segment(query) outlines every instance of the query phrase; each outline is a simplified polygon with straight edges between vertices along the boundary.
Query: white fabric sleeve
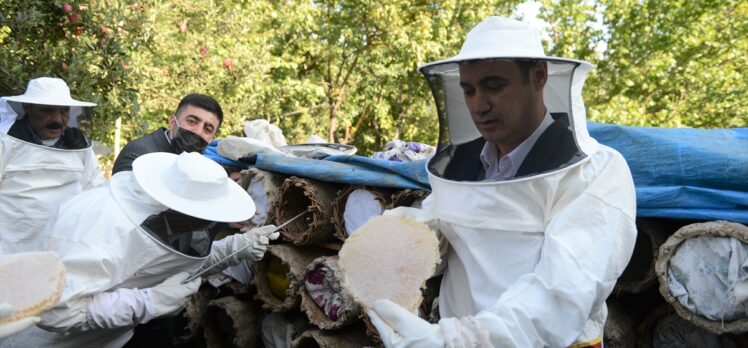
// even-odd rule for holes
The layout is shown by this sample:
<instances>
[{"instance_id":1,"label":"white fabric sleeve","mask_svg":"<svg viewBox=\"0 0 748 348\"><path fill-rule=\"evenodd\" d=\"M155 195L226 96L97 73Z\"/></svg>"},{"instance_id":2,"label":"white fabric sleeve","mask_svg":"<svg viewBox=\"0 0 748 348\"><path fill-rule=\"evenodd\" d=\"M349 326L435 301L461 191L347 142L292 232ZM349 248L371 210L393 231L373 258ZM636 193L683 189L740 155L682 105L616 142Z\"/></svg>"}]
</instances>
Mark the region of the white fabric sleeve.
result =
<instances>
[{"instance_id":1,"label":"white fabric sleeve","mask_svg":"<svg viewBox=\"0 0 748 348\"><path fill-rule=\"evenodd\" d=\"M209 254L208 261L204 263L203 269L206 268L211 267L218 262L232 253L234 249L234 238L238 238L239 234L233 234L235 235L230 235L220 240L213 242L211 249L211 253ZM217 266L206 272L205 277L219 273L224 269L239 264L242 260L235 256L232 257L221 265Z\"/></svg>"},{"instance_id":2,"label":"white fabric sleeve","mask_svg":"<svg viewBox=\"0 0 748 348\"><path fill-rule=\"evenodd\" d=\"M88 325L92 328L104 328L108 329L134 325L148 322L155 317L155 308L149 289L128 289L124 288L110 292L106 292L95 295L88 306L87 321Z\"/></svg>"},{"instance_id":3,"label":"white fabric sleeve","mask_svg":"<svg viewBox=\"0 0 748 348\"><path fill-rule=\"evenodd\" d=\"M105 292L69 301L62 307L57 307L42 314L42 320L39 326L48 331L60 332L77 331L86 331L92 329L108 329L135 325L147 322L155 317L154 305L148 289L127 289L123 288L110 292Z\"/></svg>"},{"instance_id":4,"label":"white fabric sleeve","mask_svg":"<svg viewBox=\"0 0 748 348\"><path fill-rule=\"evenodd\" d=\"M446 337L466 336L466 331L477 338L481 334L475 330L485 330L489 333L491 343L497 347L565 347L573 343L586 329L585 325L594 310L601 307L628 263L632 253L636 237L636 229L634 219L635 206L633 184L624 182L609 181L605 176L599 176L585 192L559 212L547 226L540 257L533 273L525 274L509 286L494 305L481 311L471 318L480 325L472 328L462 322L442 326ZM601 333L605 318L601 318L600 327L594 329Z\"/></svg>"},{"instance_id":5,"label":"white fabric sleeve","mask_svg":"<svg viewBox=\"0 0 748 348\"><path fill-rule=\"evenodd\" d=\"M101 185L106 181L102 173L97 159L92 149L89 149L85 164L84 165L83 179L84 179L83 185L83 190L86 190L97 187Z\"/></svg>"},{"instance_id":6,"label":"white fabric sleeve","mask_svg":"<svg viewBox=\"0 0 748 348\"><path fill-rule=\"evenodd\" d=\"M1 182L4 175L5 165L5 158L7 158L7 154L3 152L5 152L5 148L4 141L0 141L0 180Z\"/></svg>"},{"instance_id":7,"label":"white fabric sleeve","mask_svg":"<svg viewBox=\"0 0 748 348\"><path fill-rule=\"evenodd\" d=\"M88 306L93 299L93 296L86 296L70 300L45 312L41 316L41 320L38 326L44 330L56 332L85 331L91 329L88 325L87 316Z\"/></svg>"}]
</instances>

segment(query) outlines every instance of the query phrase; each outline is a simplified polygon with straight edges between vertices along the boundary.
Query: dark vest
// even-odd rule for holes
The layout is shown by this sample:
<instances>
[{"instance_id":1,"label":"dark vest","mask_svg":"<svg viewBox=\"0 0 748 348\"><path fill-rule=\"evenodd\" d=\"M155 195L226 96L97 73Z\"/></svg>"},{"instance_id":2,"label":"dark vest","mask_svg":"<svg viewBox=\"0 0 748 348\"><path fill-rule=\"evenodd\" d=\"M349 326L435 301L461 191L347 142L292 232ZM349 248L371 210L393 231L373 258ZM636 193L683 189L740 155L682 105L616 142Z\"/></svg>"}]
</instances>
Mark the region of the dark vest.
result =
<instances>
[{"instance_id":1,"label":"dark vest","mask_svg":"<svg viewBox=\"0 0 748 348\"><path fill-rule=\"evenodd\" d=\"M572 132L569 128L568 115L564 113L553 113L554 122L542 133L520 166L515 177L522 177L557 169L565 165L571 164L584 157L577 146ZM482 178L484 171L480 156L486 141L482 136L467 143L455 146L454 153L450 162L447 166L443 177L450 180L461 181L476 181Z\"/></svg>"}]
</instances>

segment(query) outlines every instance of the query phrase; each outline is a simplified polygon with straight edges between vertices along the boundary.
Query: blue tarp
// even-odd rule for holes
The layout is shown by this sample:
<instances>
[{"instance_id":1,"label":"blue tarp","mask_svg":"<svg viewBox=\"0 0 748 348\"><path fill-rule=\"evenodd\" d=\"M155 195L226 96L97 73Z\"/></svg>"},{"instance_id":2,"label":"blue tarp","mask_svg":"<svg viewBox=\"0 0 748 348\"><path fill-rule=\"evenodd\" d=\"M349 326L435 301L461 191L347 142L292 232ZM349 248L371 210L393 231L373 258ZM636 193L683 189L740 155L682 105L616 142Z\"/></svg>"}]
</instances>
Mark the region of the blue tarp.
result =
<instances>
[{"instance_id":1,"label":"blue tarp","mask_svg":"<svg viewBox=\"0 0 748 348\"><path fill-rule=\"evenodd\" d=\"M247 163L232 160L217 153L217 146L220 140L213 140L206 149L203 153L203 155L209 158L222 165L236 168L245 169L249 167Z\"/></svg>"},{"instance_id":2,"label":"blue tarp","mask_svg":"<svg viewBox=\"0 0 748 348\"><path fill-rule=\"evenodd\" d=\"M622 153L629 165L636 185L638 216L703 220L723 219L748 224L748 128L722 129L707 130L703 129L634 127L589 123L588 127L592 137ZM399 188L430 189L425 167L425 160L413 162L394 162L359 156L332 156L322 160L317 160L269 155L258 155L255 165L260 169L332 182ZM224 165L246 168L246 164L229 160L215 153L215 140L205 154Z\"/></svg>"},{"instance_id":3,"label":"blue tarp","mask_svg":"<svg viewBox=\"0 0 748 348\"><path fill-rule=\"evenodd\" d=\"M396 162L359 156L339 155L326 157L322 160L318 160L302 158L291 158L284 156L258 154L255 166L260 169L292 175L302 176L323 181L350 184L355 184L395 188L430 189L425 167L425 160L410 162Z\"/></svg>"},{"instance_id":4,"label":"blue tarp","mask_svg":"<svg viewBox=\"0 0 748 348\"><path fill-rule=\"evenodd\" d=\"M626 158L636 185L638 216L706 220L722 219L747 224L748 220L748 128L714 129L632 127L592 123L588 123L589 134L601 143L616 149Z\"/></svg>"}]
</instances>

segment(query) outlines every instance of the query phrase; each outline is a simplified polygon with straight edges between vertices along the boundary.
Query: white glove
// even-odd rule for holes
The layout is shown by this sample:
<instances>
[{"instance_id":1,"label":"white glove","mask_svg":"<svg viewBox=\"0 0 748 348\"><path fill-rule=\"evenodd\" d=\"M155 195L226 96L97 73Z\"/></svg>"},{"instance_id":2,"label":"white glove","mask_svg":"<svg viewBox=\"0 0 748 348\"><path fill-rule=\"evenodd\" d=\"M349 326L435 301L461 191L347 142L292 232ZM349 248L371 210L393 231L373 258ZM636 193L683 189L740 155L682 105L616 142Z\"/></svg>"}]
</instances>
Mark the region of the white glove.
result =
<instances>
[{"instance_id":1,"label":"white glove","mask_svg":"<svg viewBox=\"0 0 748 348\"><path fill-rule=\"evenodd\" d=\"M419 348L445 347L444 338L439 326L429 323L421 318L389 300L377 300L367 312L372 323L376 328L386 348L402 348L406 347Z\"/></svg>"},{"instance_id":2,"label":"white glove","mask_svg":"<svg viewBox=\"0 0 748 348\"><path fill-rule=\"evenodd\" d=\"M197 292L201 283L201 279L197 278L185 284L181 283L191 276L187 272L182 272L170 277L160 284L148 289L153 305L153 306L147 309L151 317L157 317L176 314L185 307L187 302L191 296Z\"/></svg>"},{"instance_id":3,"label":"white glove","mask_svg":"<svg viewBox=\"0 0 748 348\"><path fill-rule=\"evenodd\" d=\"M40 317L33 316L2 324L0 324L0 339L8 336L13 335L30 327L34 325L40 321ZM4 318L9 317L12 312L12 306L7 303L0 303L0 319Z\"/></svg>"},{"instance_id":4,"label":"white glove","mask_svg":"<svg viewBox=\"0 0 748 348\"><path fill-rule=\"evenodd\" d=\"M254 261L261 260L266 251L270 241L278 238L280 234L279 232L273 232L277 227L273 224L255 228L254 228L244 233L233 236L232 248L232 252L244 248L244 249L236 255L237 258L242 259L248 259Z\"/></svg>"},{"instance_id":5,"label":"white glove","mask_svg":"<svg viewBox=\"0 0 748 348\"><path fill-rule=\"evenodd\" d=\"M418 348L441 347L456 348L495 347L490 341L488 332L472 317L458 318L444 318L440 320L438 325L429 323L421 318L389 300L376 300L371 309L367 313L372 323L376 328L386 348L402 348L407 347Z\"/></svg>"}]
</instances>

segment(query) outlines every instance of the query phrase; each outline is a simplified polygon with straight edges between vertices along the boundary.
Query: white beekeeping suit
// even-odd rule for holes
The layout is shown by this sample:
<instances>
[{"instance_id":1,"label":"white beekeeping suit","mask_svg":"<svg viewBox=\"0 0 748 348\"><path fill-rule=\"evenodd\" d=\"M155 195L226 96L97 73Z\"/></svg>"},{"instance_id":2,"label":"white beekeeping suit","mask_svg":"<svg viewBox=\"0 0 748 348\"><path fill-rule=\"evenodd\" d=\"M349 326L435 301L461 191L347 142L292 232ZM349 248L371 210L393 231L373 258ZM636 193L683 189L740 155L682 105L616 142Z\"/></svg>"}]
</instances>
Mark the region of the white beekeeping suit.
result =
<instances>
[{"instance_id":1,"label":"white beekeeping suit","mask_svg":"<svg viewBox=\"0 0 748 348\"><path fill-rule=\"evenodd\" d=\"M242 234L233 235L213 243L205 253L195 256L187 253L180 240L168 237L176 235L176 223L162 231L149 228L145 221L162 218L164 211L181 213L193 225L211 221L224 222L243 221L254 215L254 202L243 189L229 178L221 166L200 154L186 152L179 155L164 153L150 153L134 160L133 171L125 171L115 174L107 185L87 191L64 203L43 234L46 249L57 252L66 269L64 290L58 305L42 314L39 325L0 342L0 347L120 347L130 339L135 326L165 315L175 315L200 286L201 278L186 282L187 277L243 248L236 256L215 268L214 273L245 260L260 259L273 236L265 235L276 228L271 224ZM182 234L200 244L198 229L188 228Z\"/></svg>"},{"instance_id":2,"label":"white beekeeping suit","mask_svg":"<svg viewBox=\"0 0 748 348\"><path fill-rule=\"evenodd\" d=\"M607 313L605 300L630 259L636 237L634 186L627 164L618 152L597 142L590 137L586 128L585 110L581 96L585 75L592 67L588 62L544 56L538 29L524 23L491 16L473 28L458 55L447 60L426 64L420 68L430 83L436 99L441 128L439 152L427 163L432 193L424 202L422 209L400 208L385 214L410 215L435 227L449 243L439 300L441 319L438 324L429 324L387 300L378 301L369 312L387 347L575 347L600 346ZM500 180L460 177L461 166L455 166L464 154L460 149L482 137L471 118L460 83L461 64L501 59L505 60L529 59L547 62L547 80L542 95L547 110L546 118L564 133L572 135L573 156L553 167L522 173L522 166L516 176ZM554 143L535 153L542 140L537 141L523 163L555 151Z\"/></svg>"},{"instance_id":3,"label":"white beekeeping suit","mask_svg":"<svg viewBox=\"0 0 748 348\"><path fill-rule=\"evenodd\" d=\"M89 139L78 129L78 117L82 111L81 107L91 107L97 104L71 99L68 87L63 80L55 78L39 78L30 81L25 94L17 96L3 97L4 106L0 108L2 131L0 135L0 255L35 250L38 235L60 203L85 190L101 185L104 180ZM29 116L24 114L22 104L31 104L45 106L70 106L69 120L62 135L72 141L73 135L79 138L75 147L65 146L66 142L54 144L35 143L30 138L18 136L11 125L18 124L22 133L33 134L26 126L20 127Z\"/></svg>"}]
</instances>

